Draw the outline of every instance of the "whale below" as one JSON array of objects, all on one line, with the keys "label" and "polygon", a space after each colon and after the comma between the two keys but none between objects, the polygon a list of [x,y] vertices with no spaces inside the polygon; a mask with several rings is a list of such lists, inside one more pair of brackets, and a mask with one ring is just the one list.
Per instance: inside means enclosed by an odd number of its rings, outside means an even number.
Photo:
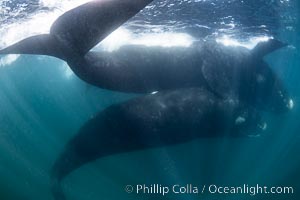
[{"label": "whale below", "polygon": [[61,183],[66,176],[83,165],[103,157],[121,153],[178,144],[206,137],[243,137],[255,134],[260,134],[266,126],[261,119],[259,112],[248,107],[244,107],[240,102],[219,98],[209,91],[203,88],[186,88],[177,90],[165,91],[134,98],[119,104],[113,105],[100,112],[81,127],[79,131],[67,144],[52,168],[51,176],[52,182],[52,190],[56,200],[66,199],[62,190]]},{"label": "whale below", "polygon": [[101,88],[124,92],[143,93],[193,87],[205,87],[221,97],[226,98],[236,98],[248,104],[271,112],[282,113],[291,109],[293,103],[283,83],[273,70],[263,59],[267,54],[286,46],[285,44],[275,39],[260,43],[252,50],[240,47],[225,46],[214,41],[198,41],[188,48],[180,47],[165,48],[161,47],[148,47],[137,45],[131,45],[125,46],[114,52],[100,52],[90,51],[93,47],[105,38],[112,32],[136,14],[153,0],[138,0],[134,1],[128,0],[102,0],[87,3],[65,13],[56,20],[51,27],[50,34],[37,35],[25,39],[4,49],[0,50],[0,54],[36,54],[53,56],[65,60],[76,75],[85,82]]}]

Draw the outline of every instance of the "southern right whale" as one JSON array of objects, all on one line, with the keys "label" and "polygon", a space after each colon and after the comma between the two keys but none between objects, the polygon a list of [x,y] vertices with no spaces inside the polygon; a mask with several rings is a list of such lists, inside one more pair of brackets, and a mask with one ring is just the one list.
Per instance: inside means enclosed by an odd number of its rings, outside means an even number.
[{"label": "southern right whale", "polygon": [[[219,96],[223,98],[235,98],[243,101],[252,106],[265,110],[278,113],[285,112],[292,108],[293,103],[286,89],[284,84],[274,71],[263,59],[268,54],[287,45],[277,40],[271,39],[268,41],[258,43],[254,49],[250,50],[244,47],[238,46],[226,46],[211,40],[206,41],[202,40],[195,42],[190,47],[152,47],[140,45],[126,45],[115,51],[111,52],[90,52],[85,55],[84,59],[70,65],[75,67],[76,69],[81,68],[85,73],[91,75],[81,78],[88,82],[103,88],[125,92],[138,92],[140,93],[194,87],[205,87]],[[82,66],[91,66],[89,67],[80,67]]]},{"label": "southern right whale", "polygon": [[261,119],[259,112],[247,106],[245,107],[241,102],[228,99],[219,98],[211,92],[203,88],[187,88],[160,92],[139,97],[111,106],[100,112],[81,127],[79,131],[67,144],[52,168],[51,176],[52,184],[52,191],[56,200],[62,200],[66,199],[62,190],[61,183],[65,177],[75,170],[86,164],[102,157],[128,152],[183,143],[205,137],[243,137],[255,134],[260,134],[266,126]]},{"label": "southern right whale", "polygon": [[228,47],[212,41],[197,42],[189,48],[180,47],[176,48],[148,47],[133,45],[124,47],[115,52],[110,53],[89,51],[94,46],[151,2],[153,0],[102,0],[87,3],[65,13],[54,22],[49,34],[33,36],[25,39],[0,51],[0,54],[38,54],[54,56],[66,61],[77,76],[88,83],[102,88],[124,92],[148,93],[150,92],[192,87],[200,87],[204,86],[223,98],[236,98],[242,100],[250,105],[274,112],[286,112],[292,107],[293,103],[283,83],[272,69],[262,58],[268,54],[287,45],[275,39],[259,43],[252,51],[242,47]]}]

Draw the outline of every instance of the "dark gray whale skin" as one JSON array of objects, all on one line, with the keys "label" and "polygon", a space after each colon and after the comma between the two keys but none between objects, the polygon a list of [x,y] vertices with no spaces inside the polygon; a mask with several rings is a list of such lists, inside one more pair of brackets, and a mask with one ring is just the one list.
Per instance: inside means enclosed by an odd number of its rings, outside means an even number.
[{"label": "dark gray whale skin", "polygon": [[191,47],[148,47],[140,45],[130,45],[121,47],[119,50],[112,52],[89,52],[83,57],[69,64],[75,73],[82,79],[89,83],[99,87],[117,91],[142,93],[192,87],[205,87],[209,89],[217,95],[224,98],[236,98],[256,107],[273,112],[281,113],[289,110],[290,97],[284,85],[280,79],[263,59],[265,55],[285,45],[277,40],[271,40],[267,42],[261,42],[252,50],[242,47],[225,46],[214,41],[201,41],[195,42]]},{"label": "dark gray whale skin", "polygon": [[[135,98],[119,104],[113,105],[100,112],[93,118],[84,124],[76,135],[70,140],[53,166],[52,173],[53,193],[56,199],[65,199],[61,186],[61,182],[66,176],[86,163],[91,162],[99,158],[115,154],[171,145],[183,143],[205,137],[242,137],[248,134],[260,133],[262,123],[259,114],[255,111],[241,106],[239,102],[227,99],[219,98],[208,90],[200,88],[188,88],[162,92],[147,95]],[[241,117],[246,120],[240,124],[237,120]]]},{"label": "dark gray whale skin", "polygon": [[291,101],[284,85],[274,72],[263,59],[266,55],[286,45],[274,39],[259,43],[252,51],[242,47],[230,47],[211,41],[196,42],[190,47],[175,47],[171,48],[138,46],[136,45],[126,46],[112,53],[90,51],[94,46],[151,2],[153,0],[121,0],[102,0],[100,1],[93,1],[73,9],[60,16],[53,24],[49,34],[33,36],[25,39],[0,51],[0,54],[35,54],[55,56],[66,61],[77,76],[88,83],[101,88],[124,92],[146,93],[173,89],[204,86],[220,96],[226,98],[236,98],[256,107],[273,112],[282,113],[289,110]]}]

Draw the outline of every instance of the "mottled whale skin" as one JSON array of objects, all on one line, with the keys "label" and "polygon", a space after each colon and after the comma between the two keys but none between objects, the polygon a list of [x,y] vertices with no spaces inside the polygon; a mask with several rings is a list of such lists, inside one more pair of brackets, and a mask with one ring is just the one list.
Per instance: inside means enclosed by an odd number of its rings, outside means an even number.
[{"label": "mottled whale skin", "polygon": [[161,47],[149,47],[134,45],[124,47],[112,53],[90,51],[94,46],[151,2],[153,0],[102,0],[100,1],[93,1],[73,9],[60,16],[53,24],[49,34],[33,36],[25,39],[0,51],[0,54],[35,54],[55,56],[66,61],[77,76],[88,83],[101,88],[124,92],[146,93],[173,89],[204,86],[212,91],[217,95],[224,97],[236,98],[249,104],[268,111],[280,113],[288,111],[292,103],[284,85],[274,72],[263,59],[266,55],[286,45],[274,39],[259,43],[252,51],[242,47],[230,47],[211,41],[196,42],[188,48],[182,47],[165,48]]},{"label": "mottled whale skin", "polygon": [[[222,99],[205,89],[199,88],[189,88],[160,92],[135,98],[119,104],[113,105],[100,112],[93,118],[84,124],[79,131],[68,143],[54,165],[52,172],[53,193],[56,199],[65,199],[61,186],[61,181],[73,171],[79,168],[86,163],[91,162],[99,158],[115,154],[182,143],[205,137],[237,137],[246,136],[247,134],[260,133],[262,123],[259,114],[255,111],[241,106],[240,102]],[[237,120],[243,118],[243,123]]]}]

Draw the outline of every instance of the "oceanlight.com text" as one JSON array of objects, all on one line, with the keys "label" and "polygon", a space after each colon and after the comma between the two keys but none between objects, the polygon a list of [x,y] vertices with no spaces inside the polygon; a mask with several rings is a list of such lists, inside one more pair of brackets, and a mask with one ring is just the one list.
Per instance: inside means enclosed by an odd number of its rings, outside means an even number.
[{"label": "oceanlight.com text", "polygon": [[253,196],[261,194],[292,194],[294,193],[294,188],[289,186],[262,186],[258,184],[252,185],[245,184],[238,186],[224,186],[214,184],[206,185],[198,185],[188,184],[184,185],[176,184],[172,185],[154,184],[146,185],[148,184],[139,184],[135,185],[126,185],[124,190],[128,193],[143,194],[153,194],[160,195],[164,196],[170,194],[216,194],[244,194],[248,195]]}]

